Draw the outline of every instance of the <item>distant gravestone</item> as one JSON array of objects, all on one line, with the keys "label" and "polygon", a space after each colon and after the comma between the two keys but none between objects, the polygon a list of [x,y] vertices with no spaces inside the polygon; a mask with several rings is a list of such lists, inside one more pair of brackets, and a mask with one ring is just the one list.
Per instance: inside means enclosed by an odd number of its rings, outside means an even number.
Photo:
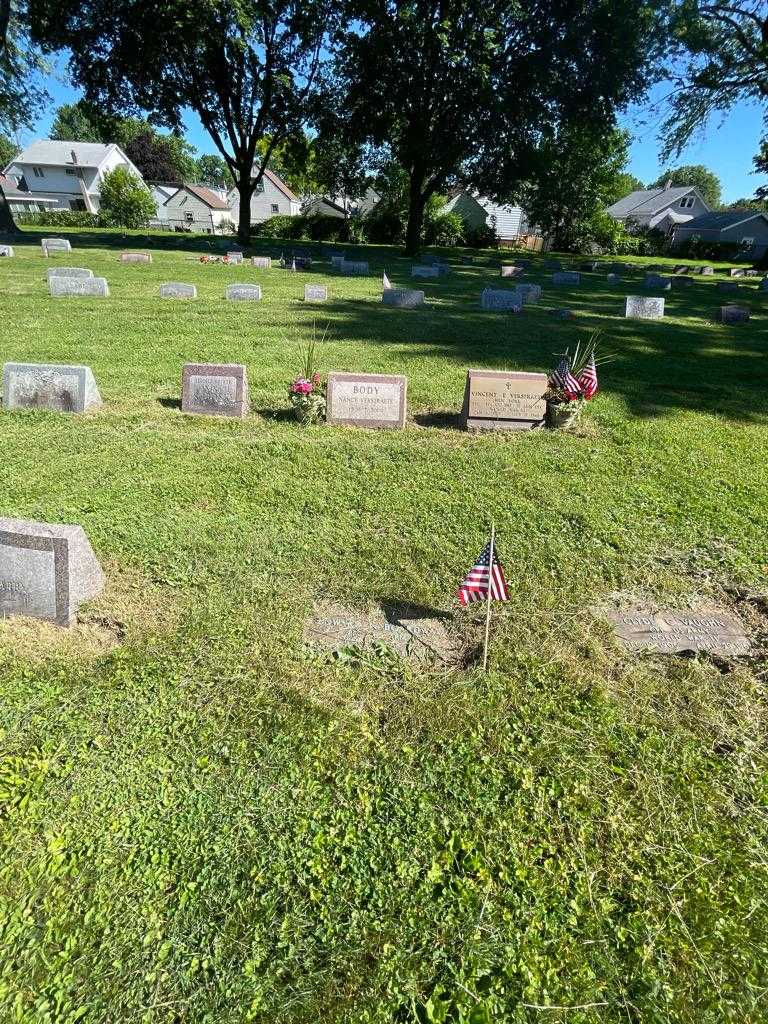
[{"label": "distant gravestone", "polygon": [[339,254],[331,257],[331,263],[334,268],[341,271],[343,265],[346,260],[346,254]]},{"label": "distant gravestone", "polygon": [[633,652],[647,651],[652,653],[671,654],[690,651],[715,653],[738,656],[748,654],[750,650],[750,643],[742,624],[733,614],[715,608],[710,610],[694,611],[664,609],[657,612],[641,609],[618,612],[608,612],[606,616],[625,645]]},{"label": "distant gravestone", "polygon": [[240,251],[228,251],[226,254],[228,261],[234,264],[241,264],[243,261],[243,253]]},{"label": "distant gravestone", "polygon": [[673,289],[683,288],[687,288],[693,285],[694,281],[693,277],[685,275],[674,276],[672,280]]},{"label": "distant gravestone", "polygon": [[271,269],[272,263],[271,257],[257,256],[251,257],[251,264],[254,268],[267,269]]},{"label": "distant gravestone", "polygon": [[732,305],[725,305],[720,308],[720,318],[722,323],[732,325],[748,322],[750,318],[750,309],[744,306]]},{"label": "distant gravestone", "polygon": [[661,290],[666,291],[671,290],[671,278],[665,277],[655,274],[647,274],[642,285],[650,290]]},{"label": "distant gravestone", "polygon": [[723,281],[717,283],[717,288],[720,292],[731,293],[737,293],[740,289],[739,284],[735,281],[728,281],[722,282]]},{"label": "distant gravestone", "polygon": [[759,286],[759,290],[764,291],[768,291],[768,277],[761,279]]},{"label": "distant gravestone", "polygon": [[124,252],[120,254],[119,260],[121,263],[138,264],[145,264],[153,262],[152,254],[141,252]]},{"label": "distant gravestone", "polygon": [[16,409],[46,409],[55,411],[81,413],[103,404],[91,368],[84,366],[70,365],[6,363],[3,367],[3,408],[7,410]]},{"label": "distant gravestone", "polygon": [[573,271],[561,271],[552,274],[552,283],[556,285],[579,284],[581,280],[580,273]]},{"label": "distant gravestone", "polygon": [[327,286],[316,284],[307,284],[304,288],[304,302],[322,302],[327,301],[328,297]]},{"label": "distant gravestone", "polygon": [[161,284],[159,294],[161,298],[187,300],[197,298],[197,290],[195,285],[176,282]]},{"label": "distant gravestone", "polygon": [[703,266],[699,268],[699,274],[705,276],[710,276],[714,275],[715,271],[713,267],[709,266]]},{"label": "distant gravestone", "polygon": [[464,429],[472,431],[525,430],[542,426],[546,413],[546,402],[545,395],[548,385],[547,375],[539,373],[510,372],[470,369],[467,374],[461,420]]},{"label": "distant gravestone", "polygon": [[618,284],[622,282],[622,278],[620,274],[611,272],[607,274],[607,280],[609,284]]},{"label": "distant gravestone", "polygon": [[525,275],[525,270],[523,267],[515,265],[501,265],[501,278],[519,278]]},{"label": "distant gravestone", "polygon": [[49,292],[52,297],[68,297],[72,296],[105,298],[109,296],[109,288],[106,279],[99,277],[84,277],[54,276],[49,279]]},{"label": "distant gravestone", "polygon": [[183,366],[182,381],[182,412],[198,414],[242,418],[248,414],[250,406],[246,369],[244,365],[236,364],[220,364],[188,363]]},{"label": "distant gravestone", "polygon": [[562,270],[562,265],[560,261],[555,259],[546,259],[543,264],[544,269],[550,271],[558,271]]},{"label": "distant gravestone", "polygon": [[437,266],[429,265],[414,265],[411,269],[411,276],[417,278],[439,278],[439,270]]},{"label": "distant gravestone", "polygon": [[327,422],[331,425],[349,425],[381,429],[399,429],[405,426],[407,395],[407,377],[398,375],[358,374],[332,371],[328,376],[327,395]]},{"label": "distant gravestone", "polygon": [[691,268],[687,265],[676,265],[673,270],[674,275],[685,275],[690,273]]},{"label": "distant gravestone", "polygon": [[654,319],[659,319],[664,317],[665,302],[664,298],[656,298],[637,296],[627,296],[625,306],[625,318]]},{"label": "distant gravestone", "polygon": [[421,290],[388,288],[382,293],[382,301],[384,305],[402,308],[413,308],[424,305],[425,301],[425,293]]},{"label": "distant gravestone", "polygon": [[516,293],[520,296],[523,303],[535,303],[541,298],[542,292],[541,286],[537,284],[523,283],[519,283],[515,288]]},{"label": "distant gravestone", "polygon": [[347,276],[364,276],[369,274],[369,263],[365,261],[351,261],[343,260],[341,267],[341,273]]},{"label": "distant gravestone", "polygon": [[225,292],[225,299],[229,301],[260,301],[262,297],[261,285],[248,283],[235,283],[227,286]]},{"label": "distant gravestone", "polygon": [[754,268],[750,268],[745,270],[745,277],[756,277],[760,275],[760,271]]},{"label": "distant gravestone", "polygon": [[68,252],[72,249],[71,244],[68,239],[54,238],[42,239],[41,243],[43,254],[46,257],[54,253],[63,252]]},{"label": "distant gravestone", "polygon": [[67,628],[75,621],[80,604],[98,595],[104,589],[105,577],[83,529],[79,526],[0,518],[0,618],[23,615],[51,622]]},{"label": "distant gravestone", "polygon": [[491,311],[498,311],[518,313],[522,312],[523,301],[523,297],[517,289],[513,290],[505,290],[486,288],[481,292],[481,309]]},{"label": "distant gravestone", "polygon": [[728,273],[731,278],[737,278],[746,276],[746,270],[743,268],[731,268]]},{"label": "distant gravestone", "polygon": [[93,271],[86,268],[64,267],[52,267],[46,271],[48,283],[54,277],[87,278],[93,278]]},{"label": "distant gravestone", "polygon": [[7,257],[14,257],[15,253],[13,247],[9,245],[0,245],[0,258]]}]

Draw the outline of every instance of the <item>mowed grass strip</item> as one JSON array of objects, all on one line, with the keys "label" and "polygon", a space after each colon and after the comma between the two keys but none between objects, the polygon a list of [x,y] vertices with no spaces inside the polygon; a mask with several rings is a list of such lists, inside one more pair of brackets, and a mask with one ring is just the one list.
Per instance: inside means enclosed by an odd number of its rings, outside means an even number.
[{"label": "mowed grass strip", "polygon": [[[583,273],[581,286],[555,287],[537,258],[526,279],[543,284],[544,297],[518,317],[479,310],[481,288],[512,286],[498,277],[499,255],[485,252],[439,281],[422,281],[429,307],[411,312],[381,307],[380,274],[408,285],[410,263],[386,248],[345,248],[371,260],[370,278],[342,278],[325,259],[308,273],[199,264],[206,239],[154,238],[152,265],[120,265],[119,250],[149,248],[146,240],[80,232],[57,264],[88,267],[111,283],[109,299],[49,299],[37,233],[11,259],[0,263],[1,360],[86,363],[93,369],[106,405],[94,415],[2,414],[2,515],[82,524],[110,575],[109,588],[84,612],[82,649],[46,626],[0,622],[0,694],[2,698],[0,1005],[8,1021],[232,1024],[243,1021],[760,1021],[764,1016],[766,942],[765,725],[768,466],[766,302],[753,280],[742,284],[753,318],[737,328],[715,322],[724,296],[711,278],[666,294],[667,316],[657,323],[623,319],[624,295],[644,293],[640,270],[616,287],[601,273]],[[454,589],[485,540],[493,516],[512,598],[495,609],[489,676],[475,667],[419,673],[382,652],[343,663],[307,654],[300,643],[304,618],[322,596],[357,607],[389,600],[449,610]],[[546,371],[556,354],[597,327],[612,358],[580,432],[472,436],[455,428],[469,366]],[[300,427],[288,416],[287,383],[301,369],[300,348],[328,330],[317,354],[322,368],[407,374],[410,422],[400,433]],[[613,638],[598,610],[639,601],[684,607],[721,601],[738,609],[756,643],[753,659],[630,657]],[[254,412],[243,424],[181,414],[181,366],[186,360],[246,363]],[[262,283],[261,303],[226,303],[224,286],[241,280]],[[158,285],[174,279],[198,285],[196,302],[161,301]],[[478,641],[481,611],[456,618],[469,655]],[[302,303],[307,282],[328,284],[327,304]],[[576,319],[559,322],[547,310],[572,307]]]}]

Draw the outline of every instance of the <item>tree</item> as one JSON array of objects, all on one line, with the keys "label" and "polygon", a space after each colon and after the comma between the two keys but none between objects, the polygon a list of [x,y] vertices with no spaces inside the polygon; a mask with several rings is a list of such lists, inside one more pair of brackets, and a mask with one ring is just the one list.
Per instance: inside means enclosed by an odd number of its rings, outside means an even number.
[{"label": "tree", "polygon": [[14,142],[6,135],[0,132],[0,171],[12,161],[19,151]]},{"label": "tree", "polygon": [[194,150],[183,138],[173,133],[162,135],[147,126],[125,140],[123,146],[124,150],[146,181],[153,181],[177,183],[189,182],[195,179],[197,171],[197,164],[192,155]]},{"label": "tree", "polygon": [[674,186],[695,186],[704,200],[712,209],[716,209],[720,206],[722,186],[719,177],[703,165],[686,165],[671,170],[663,171],[656,180],[648,185],[648,189],[663,188],[668,181]]},{"label": "tree", "polygon": [[622,171],[616,174],[611,185],[606,188],[604,199],[606,205],[608,206],[627,196],[635,191],[644,190],[645,186],[641,180],[634,175],[626,171]]},{"label": "tree", "polygon": [[545,4],[535,0],[473,0],[358,0],[351,26],[343,35],[335,82],[351,140],[386,145],[409,176],[409,210],[406,251],[413,255],[419,248],[424,207],[431,195],[445,191],[451,184],[483,181],[491,192],[508,192],[526,175],[526,159],[539,137],[580,112],[611,129],[616,108],[643,94],[660,42],[661,0],[626,0],[619,6],[612,0],[554,0]]},{"label": "tree", "polygon": [[145,228],[156,213],[155,201],[143,182],[125,167],[120,166],[105,174],[101,185],[100,202],[100,219],[111,226],[118,226],[128,228]]},{"label": "tree", "polygon": [[52,140],[83,142],[104,142],[103,126],[94,109],[86,101],[81,100],[73,104],[62,104],[56,110],[49,134]]},{"label": "tree", "polygon": [[[34,37],[49,49],[69,47],[71,72],[90,100],[116,112],[147,110],[166,125],[180,127],[182,110],[190,106],[196,113],[232,173],[240,198],[238,238],[246,244],[250,234],[250,201],[276,146],[300,129],[314,91],[323,53],[338,13],[334,0],[152,0],[143,3],[115,5],[111,0],[88,0],[63,7],[40,0],[32,0]],[[271,143],[254,169],[258,140],[269,137]]]},{"label": "tree", "polygon": [[766,124],[768,128],[768,6],[764,0],[675,0],[672,8],[671,29],[678,59],[669,65],[682,69],[672,76],[674,87],[668,114],[661,131],[665,157],[679,154],[694,134],[703,129],[714,113],[726,114],[737,102],[756,101],[766,108]]},{"label": "tree", "polygon": [[225,160],[221,156],[214,154],[207,154],[197,158],[195,180],[202,184],[215,187],[229,188],[233,183],[233,178]]}]

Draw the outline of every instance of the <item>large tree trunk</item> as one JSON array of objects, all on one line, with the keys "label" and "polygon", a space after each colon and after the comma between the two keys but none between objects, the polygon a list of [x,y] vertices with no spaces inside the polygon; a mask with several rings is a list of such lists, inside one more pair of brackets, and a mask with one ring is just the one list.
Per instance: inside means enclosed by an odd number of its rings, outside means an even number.
[{"label": "large tree trunk", "polygon": [[244,247],[250,244],[251,224],[251,210],[250,205],[254,190],[254,185],[251,180],[251,165],[250,160],[247,166],[238,168],[238,177],[237,186],[239,197],[239,210],[237,234],[237,242]]},{"label": "large tree trunk", "polygon": [[7,200],[1,186],[0,188],[0,234],[5,235],[15,235],[19,234],[19,230],[14,220],[13,215]]},{"label": "large tree trunk", "polygon": [[420,171],[414,171],[410,176],[408,219],[406,233],[405,255],[416,256],[421,248],[421,240],[425,202],[423,194],[424,174]]}]

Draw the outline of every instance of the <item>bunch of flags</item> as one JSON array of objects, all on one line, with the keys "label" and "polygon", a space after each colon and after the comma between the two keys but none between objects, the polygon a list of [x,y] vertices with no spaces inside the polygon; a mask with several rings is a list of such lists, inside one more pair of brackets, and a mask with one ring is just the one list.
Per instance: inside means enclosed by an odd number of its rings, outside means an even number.
[{"label": "bunch of flags", "polygon": [[587,361],[576,376],[572,371],[570,357],[566,354],[561,359],[557,366],[550,376],[550,385],[562,391],[569,401],[582,397],[587,400],[591,400],[599,391],[595,357],[593,350]]}]

